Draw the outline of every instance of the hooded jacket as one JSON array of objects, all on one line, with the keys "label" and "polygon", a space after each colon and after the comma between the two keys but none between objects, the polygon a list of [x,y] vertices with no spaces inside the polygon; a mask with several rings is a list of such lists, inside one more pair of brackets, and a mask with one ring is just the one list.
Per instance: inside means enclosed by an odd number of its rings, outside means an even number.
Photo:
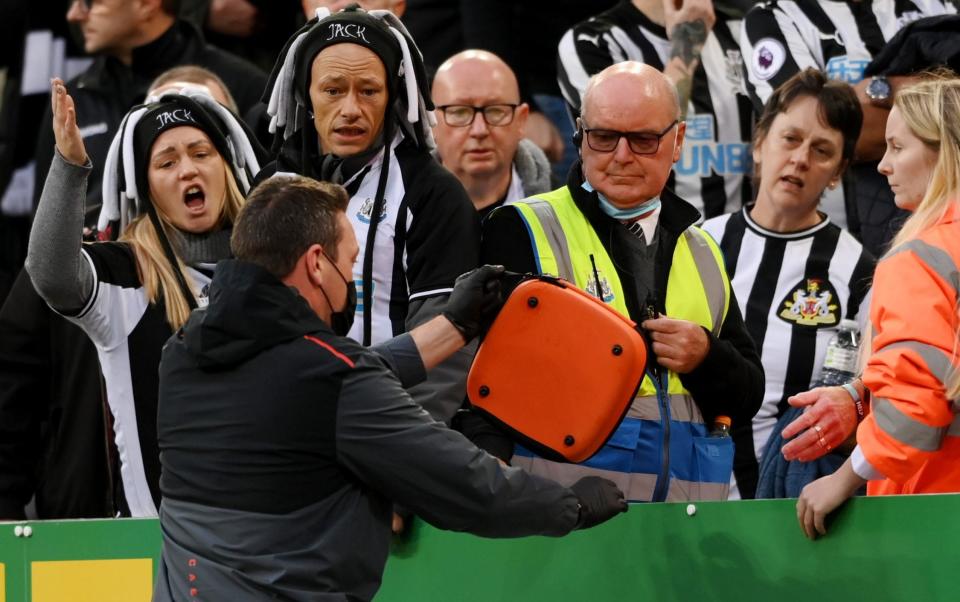
[{"label": "hooded jacket", "polygon": [[[409,397],[383,358],[349,339],[336,336],[297,293],[256,265],[231,260],[220,263],[212,284],[209,307],[196,312],[165,348],[161,362],[158,425],[161,459],[163,553],[155,600],[188,599],[193,586],[197,596],[215,599],[265,599],[271,595],[293,600],[370,599],[376,592],[389,547],[391,500],[398,501],[435,526],[495,537],[535,534],[563,535],[576,525],[578,499],[570,490],[517,469],[504,468],[457,433],[436,422]],[[183,578],[181,568],[192,559],[193,582]]]},{"label": "hooded jacket", "polygon": [[525,138],[520,140],[513,161],[513,165],[522,183],[524,198],[546,192],[554,188],[551,181],[552,172],[549,161],[543,151],[535,143]]}]

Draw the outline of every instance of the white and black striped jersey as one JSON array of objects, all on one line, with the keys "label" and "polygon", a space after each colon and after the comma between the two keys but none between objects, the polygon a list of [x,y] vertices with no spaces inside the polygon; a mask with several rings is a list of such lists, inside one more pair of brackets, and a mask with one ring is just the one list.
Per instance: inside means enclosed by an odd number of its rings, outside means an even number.
[{"label": "white and black striped jersey", "polygon": [[828,217],[815,226],[798,232],[778,233],[761,228],[749,217],[749,207],[738,212],[707,220],[702,227],[718,241],[725,258],[728,274],[748,331],[760,352],[766,378],[763,404],[751,424],[732,425],[735,447],[734,480],[731,484],[731,498],[755,496],[759,469],[759,460],[778,418],[786,411],[788,397],[808,389],[819,377],[828,342],[843,318],[855,319],[869,287],[875,260],[848,232],[831,223]]},{"label": "white and black striped jersey", "polygon": [[[824,71],[830,78],[847,82],[853,85],[863,80],[864,71],[873,58],[903,26],[920,18],[956,12],[956,8],[947,0],[769,0],[752,8],[744,18],[741,45],[746,66],[748,91],[758,113],[775,89],[800,70],[811,67]],[[846,177],[844,186],[825,193],[820,207],[838,224],[845,227],[848,223],[846,212],[852,190]]]},{"label": "white and black striped jersey", "polygon": [[[384,155],[378,153],[357,176],[343,184],[351,196],[347,209],[347,216],[356,234],[360,250],[354,269],[358,298],[355,321],[348,336],[367,345],[381,343],[407,331],[412,307],[415,302],[450,294],[457,277],[478,266],[479,221],[473,206],[459,181],[427,153],[418,149],[407,138],[397,136],[390,150],[387,179],[382,192],[384,198],[373,244],[372,267],[369,280],[364,275],[372,212],[380,186]],[[364,304],[364,288],[368,282],[372,289],[372,308]]]},{"label": "white and black striped jersey", "polygon": [[751,97],[759,108],[779,85],[803,68],[814,67],[823,71],[832,79],[844,81],[852,85],[862,81],[866,67],[892,37],[907,24],[925,17],[956,13],[956,7],[948,0],[768,0],[752,8],[744,18],[741,45],[747,67],[748,87]]},{"label": "white and black striped jersey", "polygon": [[[120,460],[120,474],[126,502],[132,517],[156,517],[160,502],[160,467],[156,423],[159,380],[158,369],[163,345],[173,333],[166,319],[163,303],[150,304],[140,278],[132,250],[128,244],[107,242],[84,245],[82,252],[82,261],[87,261],[94,275],[94,289],[86,306],[75,315],[65,317],[81,327],[96,347],[104,379],[108,403],[112,414],[115,440]],[[187,272],[196,290],[200,291],[199,306],[205,306],[212,272],[205,267],[203,272],[188,266]]]},{"label": "white and black striped jersey", "polygon": [[[745,89],[742,60],[739,45],[740,20],[725,18],[718,13],[718,19],[704,46],[693,81],[691,99],[686,118],[687,126],[683,154],[675,166],[671,184],[677,195],[694,205],[708,218],[738,209],[751,199],[749,175],[752,169],[749,143],[751,138],[751,108]],[[663,27],[654,23],[628,0],[624,0],[609,10],[576,25],[565,33],[559,45],[558,82],[573,116],[579,115],[582,96],[590,77],[615,63],[631,60],[643,62],[661,70],[670,57],[671,44]]]}]

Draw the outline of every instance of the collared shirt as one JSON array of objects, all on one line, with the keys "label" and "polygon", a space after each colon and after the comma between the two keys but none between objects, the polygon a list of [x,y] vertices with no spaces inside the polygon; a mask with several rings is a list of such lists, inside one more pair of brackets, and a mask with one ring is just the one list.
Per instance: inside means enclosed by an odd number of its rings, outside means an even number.
[{"label": "collared shirt", "polygon": [[632,232],[636,233],[634,226],[638,225],[641,229],[642,233],[641,239],[648,245],[654,240],[655,231],[659,221],[659,216],[663,205],[658,205],[655,209],[646,215],[635,220],[622,222]]}]

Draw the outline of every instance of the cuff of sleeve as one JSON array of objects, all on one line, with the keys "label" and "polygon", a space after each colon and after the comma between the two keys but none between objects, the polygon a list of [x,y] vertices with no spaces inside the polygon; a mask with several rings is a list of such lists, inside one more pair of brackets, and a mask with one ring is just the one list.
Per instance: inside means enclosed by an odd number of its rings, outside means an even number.
[{"label": "cuff of sleeve", "polygon": [[55,156],[58,161],[69,167],[86,172],[92,171],[93,166],[89,155],[87,156],[86,161],[83,165],[77,164],[70,161],[64,157],[55,145]]},{"label": "cuff of sleeve", "polygon": [[878,480],[886,477],[868,462],[861,448],[858,444],[851,454],[851,466],[854,472],[860,477],[866,480]]},{"label": "cuff of sleeve", "polygon": [[393,373],[397,376],[404,388],[410,388],[426,380],[427,374],[421,357],[412,336],[407,332],[375,346],[374,351],[384,359]]}]

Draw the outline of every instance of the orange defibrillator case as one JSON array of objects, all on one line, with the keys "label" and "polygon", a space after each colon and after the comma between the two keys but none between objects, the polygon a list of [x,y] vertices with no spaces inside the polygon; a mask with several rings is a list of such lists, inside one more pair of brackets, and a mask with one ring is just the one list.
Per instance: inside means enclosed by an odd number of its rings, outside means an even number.
[{"label": "orange defibrillator case", "polygon": [[601,301],[564,280],[541,276],[520,283],[507,300],[479,348],[468,378],[468,396],[472,405],[512,433],[518,441],[543,457],[553,460],[577,463],[588,459],[603,446],[623,419],[642,381],[647,357],[646,344],[635,323]]}]

